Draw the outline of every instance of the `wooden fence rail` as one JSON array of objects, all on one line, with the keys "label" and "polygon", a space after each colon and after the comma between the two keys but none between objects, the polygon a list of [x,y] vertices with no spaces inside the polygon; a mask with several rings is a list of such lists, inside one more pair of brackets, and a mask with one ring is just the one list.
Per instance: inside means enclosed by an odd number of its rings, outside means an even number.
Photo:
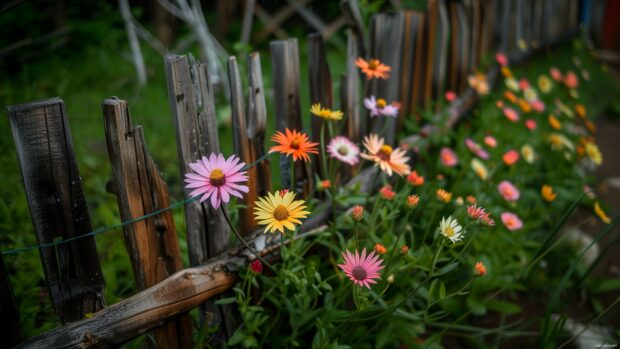
[{"label": "wooden fence rail", "polygon": [[[348,22],[346,71],[332,79],[321,35],[310,35],[308,45],[310,102],[334,108],[332,80],[340,81],[340,108],[346,117],[341,126],[345,134],[358,144],[369,131],[380,132],[392,145],[405,118],[415,117],[420,109],[429,110],[431,99],[440,99],[446,89],[453,89],[461,97],[451,105],[447,126],[452,127],[472,108],[479,96],[467,86],[467,76],[474,72],[483,56],[492,54],[494,46],[510,56],[511,62],[516,63],[576,33],[575,1],[531,0],[533,10],[524,11],[524,1],[467,0],[463,1],[429,0],[426,12],[402,11],[378,14],[373,18],[366,42],[366,32],[356,0],[344,0],[340,5]],[[229,245],[231,231],[221,211],[189,198],[189,191],[185,190],[185,214],[190,268],[182,269],[177,236],[171,212],[162,212],[124,226],[123,230],[139,293],[104,309],[102,295],[104,284],[93,236],[39,250],[51,299],[64,326],[27,340],[20,347],[114,347],[152,329],[159,347],[190,348],[191,326],[187,312],[200,305],[202,318],[207,311],[212,325],[220,325],[216,337],[223,340],[230,337],[237,327],[231,305],[215,305],[211,298],[223,296],[236,282],[235,272],[257,256],[247,249]],[[38,243],[47,243],[91,232],[90,220],[83,195],[64,104],[59,98],[9,108],[9,113]],[[148,151],[141,127],[132,125],[127,102],[111,97],[102,103],[106,138],[120,214],[123,222],[151,214],[170,205],[166,185]],[[220,149],[213,92],[206,66],[189,56],[170,55],[165,58],[169,97],[176,133],[181,177],[191,170],[189,164]],[[248,59],[248,85],[244,88],[236,59],[232,56],[228,62],[235,154],[249,164],[265,155],[265,133],[267,122],[266,93],[263,86],[260,56],[254,52]],[[294,38],[271,43],[271,57],[275,122],[278,130],[302,130],[301,89],[298,45]],[[280,238],[258,230],[252,212],[256,198],[272,190],[268,159],[248,170],[250,191],[241,202],[248,207],[239,214],[240,230],[254,250],[267,259],[278,259]],[[297,166],[294,178],[290,178],[289,160],[279,159],[283,186],[307,195],[314,191],[315,174],[321,174],[320,160],[312,166]],[[370,118],[361,108],[361,98],[371,96],[401,102],[401,118]],[[369,81],[359,73],[354,61],[360,56],[379,59],[392,67],[392,80]],[[330,220],[332,201],[325,199],[310,218],[305,221],[297,238],[309,237],[322,229]],[[357,173],[343,173],[341,179],[352,178],[347,184],[361,186],[361,192],[372,192],[374,167]],[[15,317],[8,279],[0,263],[0,308]],[[431,134],[437,130],[429,124],[417,135],[401,140],[405,143]],[[314,142],[318,140],[322,121],[314,117],[311,127]],[[498,77],[499,69],[495,64],[486,74],[492,84]],[[558,19],[552,15],[559,7],[569,16]],[[18,335],[12,339],[1,339],[15,345]]]}]

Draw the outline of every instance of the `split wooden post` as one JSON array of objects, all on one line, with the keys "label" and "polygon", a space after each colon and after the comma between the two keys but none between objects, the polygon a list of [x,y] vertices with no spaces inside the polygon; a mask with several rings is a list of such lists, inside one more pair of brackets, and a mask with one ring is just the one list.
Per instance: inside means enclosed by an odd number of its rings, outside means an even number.
[{"label": "split wooden post", "polygon": [[[315,33],[308,36],[308,55],[310,94],[310,101],[312,105],[320,103],[322,108],[333,109],[332,84],[331,75],[327,61],[323,38],[320,34]],[[314,141],[321,141],[321,131],[323,128],[325,133],[323,141],[327,144],[330,140],[326,123],[332,121],[327,121],[320,117],[311,115],[312,137]],[[314,164],[315,171],[323,176],[326,169],[321,169],[321,161],[315,161]]]},{"label": "split wooden post", "polygon": [[[189,164],[213,153],[219,153],[219,142],[213,90],[209,77],[206,64],[199,63],[185,56],[169,55],[165,60],[169,99],[172,111],[176,131],[180,170],[182,178],[191,170]],[[202,265],[210,258],[218,256],[225,252],[228,248],[231,231],[221,211],[213,209],[208,203],[201,204],[196,200],[186,204],[185,209],[187,237],[190,262],[192,266]],[[216,336],[221,337],[231,336],[234,329],[231,320],[227,313],[227,306],[216,306],[210,301],[207,305],[207,310],[213,314],[212,323],[223,323],[222,331]],[[184,197],[189,198],[190,190],[185,188]]]},{"label": "split wooden post", "polygon": [[[450,40],[449,41],[450,26],[448,13],[445,0],[438,0],[433,2],[437,9],[437,17],[438,21],[436,29],[436,35],[434,39],[436,42],[433,56],[435,61],[434,66],[432,83],[433,87],[432,96],[437,101],[443,101],[444,97],[443,93],[446,87],[446,79],[448,66],[448,56]],[[444,103],[436,103],[436,111],[440,110],[443,104]]]},{"label": "split wooden post", "polygon": [[360,143],[365,133],[365,118],[361,118],[359,102],[360,98],[360,77],[359,70],[355,63],[360,54],[358,45],[359,41],[357,34],[352,28],[347,31],[347,52],[346,73],[341,75],[341,88],[340,95],[341,109],[346,119],[346,133],[350,140],[355,143]]},{"label": "split wooden post", "polygon": [[[250,146],[246,124],[246,120],[243,91],[237,63],[236,58],[231,56],[228,61],[228,74],[230,90],[233,134],[234,151],[241,160],[247,164],[252,163]],[[257,178],[248,173],[248,185],[249,191],[239,201],[248,207],[239,209],[239,226],[241,235],[247,235],[252,230],[256,228],[257,224],[254,218],[253,210],[254,204],[258,197],[256,184]]]},{"label": "split wooden post", "polygon": [[[39,244],[50,243],[82,235],[92,231],[89,213],[84,197],[69,127],[66,109],[63,101],[57,97],[47,100],[9,107],[9,116],[34,229]],[[104,281],[97,253],[94,237],[90,236],[66,244],[40,249],[42,263],[50,295],[57,314],[63,323],[80,320],[88,313],[95,313],[104,307]]]},{"label": "split wooden post", "polygon": [[0,338],[0,347],[5,348],[14,346],[22,342],[23,336],[20,324],[20,317],[16,306],[12,289],[8,272],[5,265],[2,255],[0,253]]},{"label": "split wooden post", "polygon": [[[251,161],[254,162],[265,155],[264,142],[265,144],[265,134],[267,122],[267,114],[260,56],[258,52],[250,53],[248,64],[249,84],[248,91],[247,122],[247,129]],[[256,178],[256,193],[262,197],[271,191],[271,173],[269,160],[265,159],[248,170],[248,176]]]},{"label": "split wooden post", "polygon": [[[273,41],[270,46],[272,66],[279,69],[272,69],[272,73],[274,90],[274,99],[276,119],[276,126],[279,131],[284,132],[286,128],[302,132],[303,128],[301,115],[300,96],[300,80],[299,55],[297,39],[289,39],[285,40]],[[303,189],[303,193],[307,195],[312,191],[313,183],[312,169],[301,161],[296,162],[295,167],[295,180],[291,182],[290,175],[290,161],[292,161],[292,157],[281,156],[280,163],[284,186],[296,190],[300,185]]]},{"label": "split wooden post", "polygon": [[358,1],[356,0],[342,0],[340,6],[343,13],[347,22],[347,26],[352,30],[355,35],[357,42],[358,57],[365,57],[367,52],[365,40],[365,30]]},{"label": "split wooden post", "polygon": [[[128,221],[170,206],[167,186],[159,174],[157,167],[147,150],[141,126],[132,126],[127,102],[114,97],[103,101],[103,109],[107,146],[117,191],[116,191],[121,220]],[[157,284],[182,268],[177,235],[171,210],[146,219],[124,226],[123,230],[137,285],[141,291]],[[154,336],[159,348],[189,348],[191,344],[191,320],[188,315],[184,315],[175,321],[171,321],[154,330]]]},{"label": "split wooden post", "polygon": [[[377,98],[383,98],[389,103],[399,100],[400,80],[401,68],[404,19],[404,14],[401,12],[393,12],[389,13],[381,13],[374,16],[371,21],[370,38],[370,55],[374,58],[378,58],[385,64],[391,67],[390,75],[392,79],[375,79],[368,81],[369,85],[367,97],[373,95]],[[384,134],[379,136],[385,137],[386,144],[393,145],[395,140],[396,126],[396,118],[372,118],[370,130],[375,133],[385,130]]]}]

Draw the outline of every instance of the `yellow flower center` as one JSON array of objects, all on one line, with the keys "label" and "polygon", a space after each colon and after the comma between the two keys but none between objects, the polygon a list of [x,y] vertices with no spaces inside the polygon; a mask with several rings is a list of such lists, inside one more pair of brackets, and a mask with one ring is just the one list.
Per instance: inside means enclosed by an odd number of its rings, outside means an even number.
[{"label": "yellow flower center", "polygon": [[298,150],[300,147],[300,142],[299,138],[295,138],[291,141],[290,146],[292,148]]},{"label": "yellow flower center", "polygon": [[360,266],[356,266],[352,271],[351,273],[354,278],[360,281],[365,280],[367,276],[367,274],[366,270],[362,267]]},{"label": "yellow flower center", "polygon": [[326,118],[330,118],[332,113],[329,109],[324,109],[322,110],[321,110],[319,114],[320,114],[321,117]]},{"label": "yellow flower center", "polygon": [[211,173],[209,179],[211,185],[214,186],[218,187],[223,185],[226,183],[226,179],[224,174],[222,170],[220,169],[213,169]]},{"label": "yellow flower center", "polygon": [[379,100],[378,98],[376,105],[380,108],[385,108],[387,104],[386,100],[381,98]]},{"label": "yellow flower center", "polygon": [[384,145],[380,147],[379,151],[376,155],[382,160],[384,161],[388,161],[390,158],[391,153],[392,155],[393,149],[391,146],[387,145]]},{"label": "yellow flower center", "polygon": [[445,228],[445,235],[448,237],[453,237],[455,233],[453,228],[449,226]]},{"label": "yellow flower center", "polygon": [[344,156],[348,154],[348,149],[347,147],[343,145],[344,146],[339,147],[337,151],[339,154]]},{"label": "yellow flower center", "polygon": [[368,69],[372,70],[376,70],[378,67],[380,63],[381,62],[377,59],[371,59],[368,63]]},{"label": "yellow flower center", "polygon": [[280,206],[276,207],[273,213],[274,218],[279,221],[283,221],[287,219],[289,216],[289,212],[287,208],[283,205],[278,205]]}]

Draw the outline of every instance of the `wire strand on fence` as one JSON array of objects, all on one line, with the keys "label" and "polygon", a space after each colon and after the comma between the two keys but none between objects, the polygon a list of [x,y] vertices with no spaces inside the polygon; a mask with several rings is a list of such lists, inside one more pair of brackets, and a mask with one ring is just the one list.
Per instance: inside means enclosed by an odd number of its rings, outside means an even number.
[{"label": "wire strand on fence", "polygon": [[[8,255],[20,253],[38,249],[54,247],[72,242],[84,238],[94,236],[134,223],[144,220],[184,205],[190,202],[192,202],[200,198],[200,195],[198,195],[173,204],[167,207],[133,219],[109,226],[102,227],[82,235],[72,237],[67,239],[50,242],[49,243],[37,244],[20,248],[3,251],[1,251],[1,255]],[[268,157],[274,153],[268,153],[255,161],[243,167],[243,170],[247,170],[268,158]]]}]

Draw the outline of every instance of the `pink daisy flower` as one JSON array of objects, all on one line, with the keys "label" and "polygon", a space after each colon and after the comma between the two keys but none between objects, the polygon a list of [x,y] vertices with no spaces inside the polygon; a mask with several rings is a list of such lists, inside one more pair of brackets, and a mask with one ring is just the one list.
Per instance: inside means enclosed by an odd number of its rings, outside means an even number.
[{"label": "pink daisy flower", "polygon": [[475,142],[471,139],[470,138],[466,138],[464,142],[470,151],[477,156],[484,160],[490,159],[489,158],[489,153],[482,149],[480,145]]},{"label": "pink daisy flower", "polygon": [[535,111],[539,112],[543,112],[545,109],[545,104],[540,100],[535,100],[531,102],[530,103],[530,104]]},{"label": "pink daisy flower", "polygon": [[394,117],[398,115],[399,111],[399,106],[395,103],[387,104],[386,100],[382,98],[376,99],[374,95],[369,98],[365,98],[364,103],[365,107],[370,111],[370,116],[372,117],[381,115],[386,116]]},{"label": "pink daisy flower", "polygon": [[454,101],[457,97],[456,93],[452,91],[446,91],[445,94],[445,99],[449,102],[450,102]]},{"label": "pink daisy flower", "polygon": [[521,79],[520,79],[518,84],[520,89],[523,91],[527,89],[529,86],[529,81],[527,79],[523,78]]},{"label": "pink daisy flower", "polygon": [[525,125],[527,129],[531,130],[535,130],[537,128],[537,124],[536,120],[532,119],[528,119],[525,121]]},{"label": "pink daisy flower", "polygon": [[359,162],[359,155],[360,151],[359,148],[346,137],[342,136],[337,136],[330,141],[326,149],[330,156],[349,165],[354,166]]},{"label": "pink daisy flower", "polygon": [[219,208],[222,202],[229,203],[231,195],[242,199],[241,192],[246,193],[250,190],[246,185],[242,185],[237,183],[247,181],[247,173],[241,169],[245,166],[245,162],[239,162],[239,158],[233,155],[226,160],[222,154],[211,153],[208,159],[204,156],[196,162],[188,164],[195,173],[185,173],[186,189],[195,189],[189,194],[192,196],[202,195],[200,203],[210,198],[211,204],[215,209]]},{"label": "pink daisy flower", "polygon": [[481,219],[486,213],[485,209],[474,204],[475,205],[468,205],[467,208],[467,212],[470,218],[475,219],[473,220]]},{"label": "pink daisy flower", "polygon": [[501,53],[497,52],[499,53],[496,53],[495,58],[499,65],[501,66],[507,66],[508,64],[508,59],[505,54]]},{"label": "pink daisy flower", "polygon": [[519,191],[511,182],[504,180],[498,185],[498,190],[503,197],[506,201],[514,201],[518,200],[520,196],[520,192]]},{"label": "pink daisy flower", "polygon": [[343,264],[339,264],[339,266],[351,280],[356,285],[360,286],[365,286],[370,289],[370,285],[376,283],[375,279],[381,278],[379,272],[383,269],[382,262],[379,258],[373,251],[366,257],[366,249],[363,249],[361,257],[356,249],[355,256],[348,251],[342,253],[345,263]]},{"label": "pink daisy flower", "polygon": [[562,80],[563,79],[561,71],[557,68],[556,67],[552,67],[550,70],[550,74],[553,80],[558,81]]},{"label": "pink daisy flower", "polygon": [[492,148],[495,148],[497,145],[497,141],[494,137],[489,135],[484,138],[484,143],[488,146]]},{"label": "pink daisy flower", "polygon": [[519,120],[519,116],[518,112],[511,108],[507,107],[503,109],[503,113],[506,118],[513,122],[517,122]]},{"label": "pink daisy flower", "polygon": [[503,224],[505,225],[508,230],[513,231],[521,229],[523,227],[523,223],[519,217],[515,214],[510,212],[503,212],[501,215],[501,219]]},{"label": "pink daisy flower", "polygon": [[506,165],[510,166],[514,164],[519,160],[520,156],[518,152],[518,151],[514,150],[510,150],[503,155],[503,160]]},{"label": "pink daisy flower", "polygon": [[569,88],[573,89],[577,87],[578,85],[578,78],[576,74],[572,71],[569,71],[564,78],[564,84]]},{"label": "pink daisy flower", "polygon": [[458,159],[454,151],[449,148],[445,147],[441,149],[440,155],[440,159],[443,165],[449,167],[453,167],[457,165],[458,163]]}]

